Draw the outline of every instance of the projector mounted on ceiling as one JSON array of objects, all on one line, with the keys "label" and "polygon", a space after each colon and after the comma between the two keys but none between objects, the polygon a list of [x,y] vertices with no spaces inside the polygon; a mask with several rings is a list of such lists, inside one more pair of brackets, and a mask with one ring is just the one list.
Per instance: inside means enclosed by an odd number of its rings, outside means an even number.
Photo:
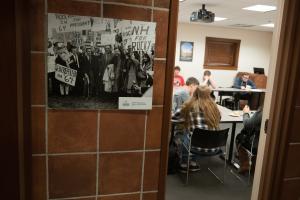
[{"label": "projector mounted on ceiling", "polygon": [[190,19],[191,22],[201,22],[210,23],[214,22],[215,14],[213,12],[209,11],[208,12],[205,8],[205,4],[203,4],[202,7],[202,9],[199,9],[199,11],[192,12]]}]

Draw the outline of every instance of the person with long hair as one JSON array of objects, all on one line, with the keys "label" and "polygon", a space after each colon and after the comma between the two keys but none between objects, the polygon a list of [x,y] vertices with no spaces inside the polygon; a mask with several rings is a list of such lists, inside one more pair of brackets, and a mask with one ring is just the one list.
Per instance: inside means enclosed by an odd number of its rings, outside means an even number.
[{"label": "person with long hair", "polygon": [[[207,86],[199,86],[195,90],[191,99],[184,103],[180,111],[179,116],[184,119],[185,132],[181,138],[182,142],[187,147],[190,143],[191,136],[195,128],[210,130],[219,130],[219,124],[221,117],[219,110],[216,104],[210,95],[212,90]],[[182,147],[182,157],[180,167],[180,171],[185,173],[187,168],[187,163],[188,153],[186,149]],[[190,171],[198,171],[199,167],[192,158],[190,165]],[[178,114],[176,112],[175,116]]]}]

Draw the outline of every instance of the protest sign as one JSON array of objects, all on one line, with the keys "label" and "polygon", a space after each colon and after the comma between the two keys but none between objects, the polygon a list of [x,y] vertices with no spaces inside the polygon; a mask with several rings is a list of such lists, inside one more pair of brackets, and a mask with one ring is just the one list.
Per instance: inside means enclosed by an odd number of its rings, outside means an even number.
[{"label": "protest sign", "polygon": [[72,86],[76,86],[75,85],[77,74],[77,70],[72,69],[58,64],[56,64],[55,67],[55,78],[60,81]]}]

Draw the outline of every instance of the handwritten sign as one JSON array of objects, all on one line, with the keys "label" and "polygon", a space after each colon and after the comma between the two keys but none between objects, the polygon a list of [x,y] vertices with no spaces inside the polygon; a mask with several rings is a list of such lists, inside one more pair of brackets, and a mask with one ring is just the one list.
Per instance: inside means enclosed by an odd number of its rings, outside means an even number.
[{"label": "handwritten sign", "polygon": [[76,86],[75,85],[77,74],[77,70],[72,69],[58,64],[56,64],[55,69],[55,78],[60,81],[72,86]]}]

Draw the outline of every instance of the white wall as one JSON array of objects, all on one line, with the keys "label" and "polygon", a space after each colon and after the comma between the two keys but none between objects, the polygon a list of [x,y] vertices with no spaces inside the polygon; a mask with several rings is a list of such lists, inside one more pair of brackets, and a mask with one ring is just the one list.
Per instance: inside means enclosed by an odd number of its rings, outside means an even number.
[{"label": "white wall", "polygon": [[[181,73],[186,80],[188,77],[193,76],[200,80],[202,78],[203,70],[205,47],[205,37],[213,37],[233,39],[240,39],[241,41],[238,65],[238,71],[229,70],[210,70],[218,86],[224,87],[228,87],[232,86],[233,80],[237,72],[236,71],[253,72],[253,67],[258,67],[265,68],[265,74],[267,74],[269,65],[271,49],[272,33],[268,32],[257,31],[215,27],[199,25],[200,24],[188,24],[180,23],[178,26],[177,40],[176,59],[175,63],[181,67]],[[189,41],[194,42],[193,62],[185,62],[179,61],[180,45],[180,41]]]}]

